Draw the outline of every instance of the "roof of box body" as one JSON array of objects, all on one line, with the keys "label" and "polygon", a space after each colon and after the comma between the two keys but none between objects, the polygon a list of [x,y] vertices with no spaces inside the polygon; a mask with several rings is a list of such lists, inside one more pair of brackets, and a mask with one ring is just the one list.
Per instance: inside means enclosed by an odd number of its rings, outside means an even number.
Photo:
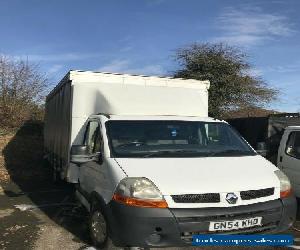
[{"label": "roof of box body", "polygon": [[95,82],[100,81],[105,79],[105,82],[111,83],[116,82],[120,83],[120,79],[125,84],[130,84],[150,86],[156,86],[179,87],[197,89],[202,89],[204,88],[209,89],[211,83],[207,80],[203,81],[192,79],[188,79],[169,77],[139,75],[125,74],[105,72],[86,71],[78,70],[70,70],[62,79],[52,91],[48,94],[47,99],[51,97],[60,87],[66,83],[66,81],[71,80],[73,84],[77,82]]},{"label": "roof of box body", "polygon": [[158,86],[179,87],[201,89],[205,88],[208,89],[211,83],[207,80],[203,81],[192,79],[188,79],[168,77],[137,75],[125,74],[104,72],[82,71],[77,70],[73,70],[68,73],[70,73],[70,80],[75,81],[93,82],[97,82],[103,80],[106,82],[116,82],[120,83],[120,80],[125,84],[145,85],[154,86]]},{"label": "roof of box body", "polygon": [[[121,115],[174,115],[208,117],[208,97],[209,81],[201,81],[190,79],[178,79],[166,77],[142,76],[84,71],[70,71],[53,91],[47,96],[47,103],[51,102],[53,96],[56,96],[60,101],[58,105],[62,103],[71,103],[72,109],[72,117],[79,117],[83,118],[98,113]],[[70,93],[71,99],[65,99],[67,93]]]}]

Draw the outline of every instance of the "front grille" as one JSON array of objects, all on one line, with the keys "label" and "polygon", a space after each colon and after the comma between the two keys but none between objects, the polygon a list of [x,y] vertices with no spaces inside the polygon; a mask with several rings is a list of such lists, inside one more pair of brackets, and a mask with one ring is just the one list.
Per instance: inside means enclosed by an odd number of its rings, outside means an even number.
[{"label": "front grille", "polygon": [[242,200],[249,200],[264,197],[270,196],[274,194],[274,188],[265,188],[267,189],[251,190],[245,191],[241,191],[240,194]]},{"label": "front grille", "polygon": [[220,202],[220,194],[218,193],[207,193],[205,194],[194,194],[176,195],[172,195],[172,199],[173,199],[175,203],[216,203]]},{"label": "front grille", "polygon": [[262,210],[247,212],[234,213],[226,214],[221,214],[212,216],[208,216],[188,217],[177,217],[178,222],[182,223],[199,222],[221,221],[226,220],[232,220],[248,218],[249,217],[262,216],[263,213],[266,213],[270,215],[272,214],[276,214],[281,212],[281,208],[274,208],[270,209]]}]

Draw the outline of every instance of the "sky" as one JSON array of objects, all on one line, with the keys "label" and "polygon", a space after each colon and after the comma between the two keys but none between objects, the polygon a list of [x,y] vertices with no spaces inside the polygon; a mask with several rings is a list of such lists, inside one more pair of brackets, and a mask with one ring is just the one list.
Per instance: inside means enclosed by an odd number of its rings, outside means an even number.
[{"label": "sky", "polygon": [[270,104],[268,108],[289,112],[300,112],[300,0],[294,0],[176,0],[71,0],[0,0],[0,54],[16,58],[21,58],[40,65],[40,69],[46,74],[53,86],[71,69],[151,75],[170,76],[179,66],[174,60],[174,54],[177,49],[193,43],[222,42],[239,47],[249,55],[248,59],[253,67],[251,74],[261,77],[271,86],[280,90],[279,100]]}]

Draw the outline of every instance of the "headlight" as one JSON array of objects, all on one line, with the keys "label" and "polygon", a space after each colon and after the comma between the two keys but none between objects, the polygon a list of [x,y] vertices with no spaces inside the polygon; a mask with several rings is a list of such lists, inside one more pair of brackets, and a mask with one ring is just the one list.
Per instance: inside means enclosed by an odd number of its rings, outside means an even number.
[{"label": "headlight", "polygon": [[274,172],[278,178],[280,182],[280,197],[283,198],[290,196],[292,192],[291,189],[291,185],[289,180],[287,176],[280,170],[277,170]]},{"label": "headlight", "polygon": [[166,208],[167,204],[158,188],[149,180],[146,178],[124,178],[119,184],[116,189],[113,199],[114,200],[121,203],[132,206],[147,207]]}]

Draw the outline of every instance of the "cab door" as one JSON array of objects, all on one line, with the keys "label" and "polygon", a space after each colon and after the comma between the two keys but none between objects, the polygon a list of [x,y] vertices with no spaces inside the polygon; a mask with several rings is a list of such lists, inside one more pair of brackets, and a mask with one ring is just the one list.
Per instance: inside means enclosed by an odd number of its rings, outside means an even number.
[{"label": "cab door", "polygon": [[97,120],[92,119],[88,122],[85,133],[83,144],[84,145],[88,146],[89,150],[89,155],[94,155],[96,160],[85,163],[81,165],[79,171],[79,185],[81,190],[87,195],[96,190],[100,192],[104,191],[106,184],[107,177],[105,176],[106,172],[106,163],[104,159],[103,144],[103,139],[101,131],[101,123]]},{"label": "cab door", "polygon": [[279,156],[279,163],[278,165],[281,169],[289,178],[296,196],[300,197],[300,130],[298,131],[292,131],[287,135],[287,139],[285,145],[281,145],[281,152]]}]

